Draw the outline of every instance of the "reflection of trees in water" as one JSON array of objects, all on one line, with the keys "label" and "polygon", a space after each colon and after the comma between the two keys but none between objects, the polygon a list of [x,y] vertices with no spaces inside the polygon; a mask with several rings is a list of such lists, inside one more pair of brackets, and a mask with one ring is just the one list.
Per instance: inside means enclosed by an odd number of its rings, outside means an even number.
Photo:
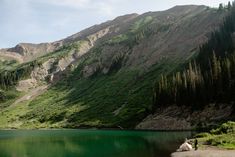
[{"label": "reflection of trees in water", "polygon": [[154,149],[150,151],[154,152],[151,154],[154,154],[154,157],[166,157],[170,156],[170,153],[174,152],[184,140],[186,138],[192,137],[192,132],[171,132],[161,131],[163,132],[154,133],[153,132],[151,136],[151,132],[148,136],[145,136],[145,138],[148,142],[149,146],[150,145],[152,146],[150,148]]},{"label": "reflection of trees in water", "polygon": [[190,133],[168,132],[117,132],[87,131],[89,132],[81,131],[75,131],[44,131],[30,132],[23,136],[14,136],[0,140],[0,156],[7,157],[75,157],[132,157],[161,157],[168,156],[171,151],[174,151],[180,141],[181,142],[185,138],[190,136]]}]

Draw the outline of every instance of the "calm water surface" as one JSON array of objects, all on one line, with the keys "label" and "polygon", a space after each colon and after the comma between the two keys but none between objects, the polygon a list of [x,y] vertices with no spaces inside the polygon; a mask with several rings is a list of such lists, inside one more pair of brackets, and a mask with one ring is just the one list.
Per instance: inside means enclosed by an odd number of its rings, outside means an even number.
[{"label": "calm water surface", "polygon": [[105,131],[79,130],[40,130],[35,131],[0,131],[0,157],[170,157],[171,152],[175,151],[181,142],[187,137],[191,137],[191,132],[159,132],[125,131]]}]

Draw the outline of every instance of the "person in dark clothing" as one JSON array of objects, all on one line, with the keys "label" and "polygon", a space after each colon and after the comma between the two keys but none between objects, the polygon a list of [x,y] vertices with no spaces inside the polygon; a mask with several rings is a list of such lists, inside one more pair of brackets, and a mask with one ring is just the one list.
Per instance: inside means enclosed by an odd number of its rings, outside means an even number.
[{"label": "person in dark clothing", "polygon": [[196,138],[194,144],[195,150],[199,149],[198,148],[198,140]]}]

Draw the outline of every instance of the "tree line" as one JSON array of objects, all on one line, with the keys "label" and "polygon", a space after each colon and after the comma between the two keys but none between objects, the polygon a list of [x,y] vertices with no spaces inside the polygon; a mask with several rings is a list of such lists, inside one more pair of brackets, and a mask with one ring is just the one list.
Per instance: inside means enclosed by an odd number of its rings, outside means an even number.
[{"label": "tree line", "polygon": [[200,66],[196,61],[190,62],[185,70],[176,73],[170,76],[162,75],[154,91],[154,101],[155,107],[169,105],[173,104],[182,105],[189,105],[196,108],[200,108],[209,103],[224,103],[228,102],[235,101],[235,54],[233,54],[223,58],[218,58],[214,53],[209,61],[209,70],[203,71]]},{"label": "tree line", "polygon": [[29,77],[32,71],[35,67],[41,65],[36,61],[32,61],[32,62],[25,64],[13,70],[5,70],[1,72],[0,73],[0,89],[6,90],[7,89],[12,86],[16,85],[18,81],[24,78],[25,78]]}]

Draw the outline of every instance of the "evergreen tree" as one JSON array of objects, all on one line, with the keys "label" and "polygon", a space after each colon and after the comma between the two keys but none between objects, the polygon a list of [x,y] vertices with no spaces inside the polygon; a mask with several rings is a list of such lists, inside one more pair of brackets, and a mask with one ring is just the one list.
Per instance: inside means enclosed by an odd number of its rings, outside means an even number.
[{"label": "evergreen tree", "polygon": [[228,9],[229,10],[230,10],[232,6],[230,0],[228,3],[228,7],[227,5]]},{"label": "evergreen tree", "polygon": [[224,8],[222,3],[219,4],[219,9],[217,10],[222,11],[223,11]]}]

